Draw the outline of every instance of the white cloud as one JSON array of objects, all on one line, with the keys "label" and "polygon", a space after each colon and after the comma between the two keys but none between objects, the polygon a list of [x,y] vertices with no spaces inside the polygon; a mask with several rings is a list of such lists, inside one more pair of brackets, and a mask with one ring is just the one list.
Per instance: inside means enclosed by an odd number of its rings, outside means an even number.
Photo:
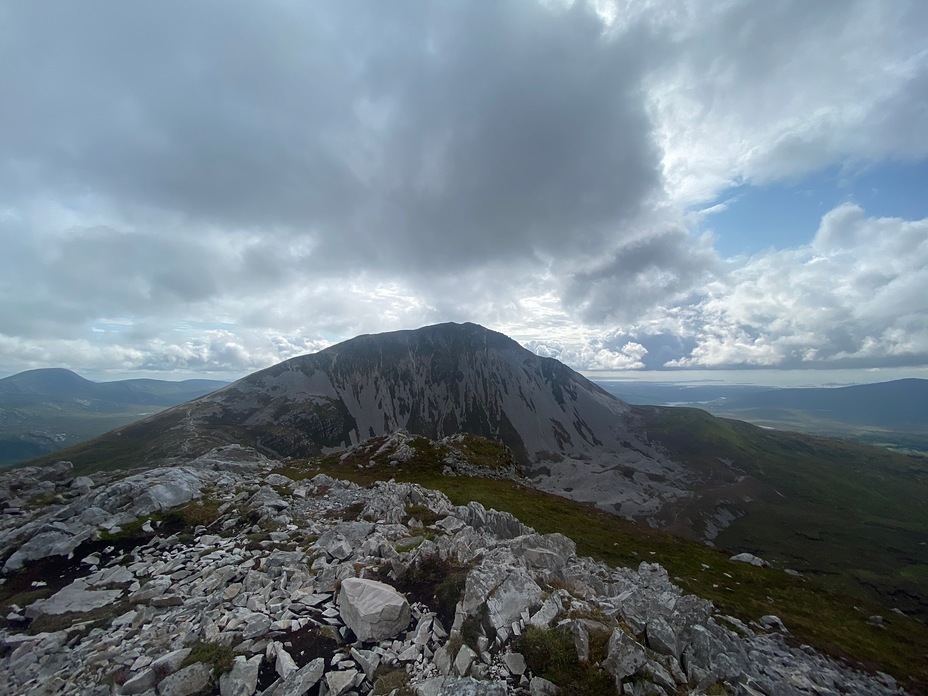
[{"label": "white cloud", "polygon": [[928,220],[907,221],[896,218],[872,218],[856,205],[845,204],[825,214],[812,244],[800,248],[755,255],[707,287],[703,299],[688,309],[688,323],[698,344],[690,354],[668,363],[671,367],[750,365],[793,367],[803,365],[867,364],[881,358],[890,363],[922,364],[928,360]]},{"label": "white cloud", "polygon": [[719,259],[712,238],[691,231],[732,184],[794,180],[822,168],[928,157],[928,4],[916,0],[825,2],[533,2],[499,0],[488,7],[469,3],[293,3],[231,4],[218,13],[204,5],[83,3],[53,10],[39,1],[5,7],[0,92],[16,96],[0,105],[0,371],[55,364],[93,371],[146,369],[181,375],[204,370],[236,375],[355,335],[451,320],[480,322],[581,369],[632,369],[686,366],[915,363],[927,359],[925,222],[873,218],[851,204],[829,212],[810,246],[735,260]]},{"label": "white cloud", "polygon": [[745,182],[760,184],[801,176],[835,164],[895,158],[917,160],[928,156],[928,132],[918,126],[928,115],[928,5],[920,2],[815,2],[759,3],[745,2],[707,3],[696,0],[685,4],[685,11],[660,13],[657,22],[671,39],[666,64],[648,78],[648,99],[655,116],[670,196],[686,204],[711,200],[727,187]]}]

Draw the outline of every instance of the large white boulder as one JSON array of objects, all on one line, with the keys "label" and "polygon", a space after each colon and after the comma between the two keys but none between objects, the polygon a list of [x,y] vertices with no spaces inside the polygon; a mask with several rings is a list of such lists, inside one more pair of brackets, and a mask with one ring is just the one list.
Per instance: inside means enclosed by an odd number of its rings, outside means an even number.
[{"label": "large white boulder", "polygon": [[408,626],[410,621],[410,609],[406,598],[389,585],[373,580],[357,578],[348,578],[342,581],[339,597],[339,606],[341,618],[361,641],[378,641],[391,638]]}]

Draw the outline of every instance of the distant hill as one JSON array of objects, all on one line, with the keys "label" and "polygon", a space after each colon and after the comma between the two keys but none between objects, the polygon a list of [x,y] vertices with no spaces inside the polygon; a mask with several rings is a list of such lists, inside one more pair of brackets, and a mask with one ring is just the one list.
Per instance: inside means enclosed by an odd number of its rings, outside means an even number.
[{"label": "distant hill", "polygon": [[198,397],[225,386],[226,382],[211,380],[188,380],[176,382],[150,379],[138,379],[96,383],[66,369],[50,368],[26,371],[0,380],[0,466],[15,464],[96,436],[164,409]]},{"label": "distant hill", "polygon": [[778,389],[755,393],[737,395],[725,402],[724,407],[729,410],[752,409],[786,409],[805,412],[816,417],[862,425],[889,426],[928,426],[928,380],[911,378],[870,384],[831,388],[798,388]]}]

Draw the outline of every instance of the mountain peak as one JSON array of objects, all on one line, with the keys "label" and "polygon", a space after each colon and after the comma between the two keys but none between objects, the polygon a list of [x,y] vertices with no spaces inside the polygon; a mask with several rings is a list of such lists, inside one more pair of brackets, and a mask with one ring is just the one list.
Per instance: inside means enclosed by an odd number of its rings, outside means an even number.
[{"label": "mountain peak", "polygon": [[618,432],[626,405],[556,360],[538,357],[504,335],[473,323],[446,323],[412,330],[360,336],[314,354],[301,356],[251,375],[209,399],[211,409],[221,409],[220,421],[267,425],[268,432],[263,442],[279,454],[314,454],[326,449],[349,446],[371,437],[402,429],[434,439],[462,432],[498,439],[512,448],[521,463],[532,462],[543,452],[580,452],[603,445],[600,434]]},{"label": "mountain peak", "polygon": [[65,368],[40,368],[22,372],[5,378],[0,379],[0,393],[17,394],[57,394],[77,395],[93,387],[94,383]]}]

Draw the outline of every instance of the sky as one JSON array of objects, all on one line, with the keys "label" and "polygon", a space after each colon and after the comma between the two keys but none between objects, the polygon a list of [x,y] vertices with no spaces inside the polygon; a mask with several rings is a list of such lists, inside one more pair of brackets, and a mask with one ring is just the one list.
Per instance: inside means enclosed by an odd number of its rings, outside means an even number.
[{"label": "sky", "polygon": [[818,371],[862,375],[924,376],[928,358],[928,6],[923,0],[714,1],[400,0],[120,2],[34,0],[0,7],[0,376],[38,367],[67,367],[95,380],[132,376],[233,378],[354,336],[449,321],[480,323],[581,371],[638,374]]}]

